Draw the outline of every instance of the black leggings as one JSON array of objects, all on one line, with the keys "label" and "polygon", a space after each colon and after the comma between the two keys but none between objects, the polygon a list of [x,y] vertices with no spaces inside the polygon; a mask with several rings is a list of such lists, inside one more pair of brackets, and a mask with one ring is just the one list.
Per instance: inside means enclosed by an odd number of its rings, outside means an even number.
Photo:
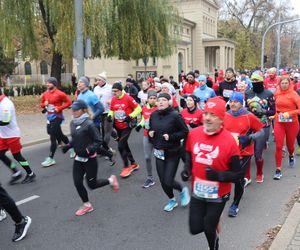
[{"label": "black leggings", "polygon": [[63,120],[64,119],[58,118],[53,119],[55,120],[50,121],[50,124],[47,124],[47,132],[50,136],[51,145],[50,146],[50,157],[53,158],[57,148],[57,142],[59,142],[60,143],[62,141],[66,144],[70,143],[68,137],[64,135],[61,128],[61,124]]},{"label": "black leggings", "polygon": [[163,160],[156,158],[156,167],[160,182],[163,189],[163,190],[169,198],[170,199],[174,198],[174,196],[173,189],[177,190],[180,192],[182,191],[182,187],[181,184],[176,181],[175,182],[175,177],[177,170],[180,158],[179,152],[177,152],[177,154],[168,155],[168,154],[169,153],[165,152],[165,160]]},{"label": "black leggings", "polygon": [[[23,167],[27,174],[31,174],[32,172],[32,171],[28,163],[21,153],[22,152],[18,152],[18,153],[13,154],[14,159],[19,162],[19,164]],[[11,171],[16,172],[17,172],[17,168],[12,169],[12,161],[6,155],[6,150],[1,150],[0,153],[0,159]]]},{"label": "black leggings", "polygon": [[226,203],[226,201],[220,202],[209,202],[191,197],[191,200],[189,214],[189,221],[190,233],[194,235],[204,232],[208,242],[209,249],[213,250],[216,246],[216,242],[218,239],[216,231],[217,226]]},{"label": "black leggings", "polygon": [[251,167],[250,166],[251,160],[251,156],[243,156],[240,162],[241,167],[241,171],[243,174],[243,178],[242,178],[235,182],[234,191],[234,198],[233,203],[234,205],[239,206],[240,201],[244,193],[244,188],[245,182],[244,178],[247,168]]},{"label": "black leggings", "polygon": [[4,208],[6,211],[11,217],[15,223],[19,223],[21,222],[23,217],[21,213],[17,207],[14,201],[9,195],[4,188],[0,185],[0,208]]},{"label": "black leggings", "polygon": [[135,162],[133,156],[128,144],[128,140],[131,132],[131,129],[130,128],[126,128],[124,129],[117,129],[116,128],[119,139],[118,140],[118,149],[121,155],[121,157],[123,161],[124,167],[128,167],[129,165],[129,160],[133,165]]},{"label": "black leggings", "polygon": [[83,179],[85,174],[86,174],[86,178],[87,184],[90,189],[96,189],[106,185],[110,185],[108,179],[98,179],[97,181],[97,173],[98,169],[97,160],[96,158],[92,158],[85,162],[81,162],[74,160],[73,167],[73,178],[74,184],[80,197],[84,203],[89,201],[87,191],[83,184]]}]

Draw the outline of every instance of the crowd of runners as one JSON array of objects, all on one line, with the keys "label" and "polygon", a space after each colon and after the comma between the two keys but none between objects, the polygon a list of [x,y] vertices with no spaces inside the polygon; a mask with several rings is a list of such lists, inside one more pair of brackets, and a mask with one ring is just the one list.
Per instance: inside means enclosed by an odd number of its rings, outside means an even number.
[{"label": "crowd of runners", "polygon": [[[46,117],[46,126],[50,139],[50,153],[41,164],[45,168],[55,164],[55,153],[58,147],[73,159],[73,182],[83,205],[74,213],[79,217],[94,210],[88,196],[88,192],[84,185],[84,178],[90,190],[109,185],[115,193],[119,188],[118,178],[114,175],[102,179],[97,178],[97,155],[105,156],[110,165],[120,169],[120,178],[126,178],[141,167],[146,169],[145,183],[141,184],[146,190],[157,183],[152,172],[155,165],[158,178],[167,201],[162,210],[170,213],[178,204],[174,194],[174,189],[180,193],[180,205],[184,207],[189,205],[189,225],[191,234],[198,234],[204,232],[210,249],[219,249],[220,218],[226,203],[230,199],[231,185],[234,184],[233,199],[227,212],[229,217],[237,217],[245,187],[251,183],[253,179],[258,183],[264,183],[264,150],[268,149],[269,143],[275,143],[275,153],[274,180],[280,180],[283,176],[282,169],[284,156],[288,158],[288,166],[295,167],[295,154],[300,155],[299,117],[300,113],[300,90],[299,73],[297,69],[279,70],[272,68],[265,71],[245,71],[235,72],[231,67],[225,71],[217,69],[214,76],[200,75],[198,70],[185,74],[182,70],[177,83],[172,76],[168,79],[163,76],[148,79],[138,84],[130,74],[125,83],[118,81],[112,84],[108,82],[106,72],[99,73],[93,85],[88,77],[80,77],[77,84],[76,98],[72,103],[70,97],[57,88],[58,82],[53,76],[47,80],[47,91],[42,94],[40,106]],[[26,176],[20,183],[25,184],[39,179],[21,153],[20,132],[17,123],[14,105],[8,97],[0,95],[0,160],[13,172],[9,184],[14,184],[22,178],[22,172],[6,154],[9,149],[16,162],[26,171]],[[6,218],[6,211],[16,223],[16,230],[12,241],[18,241],[25,237],[31,222],[31,217],[22,215],[6,191],[0,185],[0,221]],[[133,129],[143,133],[142,139],[145,161],[137,163],[128,141]],[[73,117],[70,125],[71,139],[62,133],[61,124],[64,119],[63,110],[71,106]],[[187,186],[175,179],[178,168],[183,182],[191,181]],[[256,166],[256,173],[251,175],[250,170],[252,155]],[[121,155],[122,165],[118,167],[115,160],[116,151]],[[111,138],[117,142],[117,149],[113,149],[110,145]],[[297,141],[299,148],[294,148]]]}]

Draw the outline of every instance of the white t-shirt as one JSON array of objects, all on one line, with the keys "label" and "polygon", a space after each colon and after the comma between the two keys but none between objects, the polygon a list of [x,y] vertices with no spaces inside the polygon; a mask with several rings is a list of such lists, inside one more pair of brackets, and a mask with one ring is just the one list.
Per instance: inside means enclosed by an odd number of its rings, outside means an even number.
[{"label": "white t-shirt", "polygon": [[7,138],[20,137],[21,135],[20,130],[17,123],[15,109],[13,102],[9,99],[9,98],[5,97],[4,98],[0,103],[0,121],[1,121],[5,122],[10,120],[9,124],[5,126],[0,126],[0,138]]},{"label": "white t-shirt", "polygon": [[146,105],[147,100],[148,96],[148,93],[143,93],[145,92],[141,90],[141,91],[138,92],[138,96],[137,96],[141,101],[140,105],[142,106]]},{"label": "white t-shirt", "polygon": [[108,83],[107,82],[104,86],[100,87],[99,85],[94,88],[94,92],[98,98],[101,103],[103,104],[104,108],[104,113],[108,113],[110,105],[110,103],[112,96],[112,86]]}]

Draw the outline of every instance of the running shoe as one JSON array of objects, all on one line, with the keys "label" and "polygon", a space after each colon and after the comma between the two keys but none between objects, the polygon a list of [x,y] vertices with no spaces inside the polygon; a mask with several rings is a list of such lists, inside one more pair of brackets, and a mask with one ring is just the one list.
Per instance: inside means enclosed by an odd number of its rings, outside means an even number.
[{"label": "running shoe", "polygon": [[147,178],[142,187],[144,188],[148,188],[154,185],[155,185],[155,180],[154,182],[153,178]]},{"label": "running shoe", "polygon": [[293,155],[289,155],[289,165],[290,167],[294,167],[295,165],[296,160],[294,156],[294,153]]},{"label": "running shoe", "polygon": [[171,212],[174,208],[178,206],[178,204],[175,199],[174,197],[173,199],[169,199],[168,203],[167,204],[164,208],[164,211],[169,212]]},{"label": "running shoe", "polygon": [[94,210],[92,206],[85,206],[85,205],[81,207],[76,211],[75,215],[76,213],[76,216],[81,216],[93,211]]},{"label": "running shoe", "polygon": [[247,178],[244,178],[244,182],[246,183],[244,185],[245,189],[250,183],[251,185],[252,180]]},{"label": "running shoe", "polygon": [[53,158],[49,157],[47,157],[44,162],[43,162],[40,164],[44,167],[49,167],[55,164],[56,164],[56,162]]},{"label": "running shoe", "polygon": [[299,156],[300,156],[300,146],[299,146],[296,151],[296,155]]},{"label": "running shoe", "polygon": [[183,207],[187,206],[189,204],[190,200],[190,196],[189,191],[187,187],[184,187],[182,190],[181,194],[180,192],[181,206]]},{"label": "running shoe", "polygon": [[28,216],[25,216],[22,220],[22,222],[18,224],[15,224],[16,228],[15,227],[15,232],[13,236],[12,241],[15,242],[22,240],[26,235],[29,228],[31,224],[32,219]]},{"label": "running shoe", "polygon": [[264,180],[264,175],[257,175],[256,178],[256,182],[258,183],[262,183]]},{"label": "running shoe", "polygon": [[121,172],[120,175],[122,178],[125,178],[130,176],[133,171],[132,167],[130,166],[126,167],[124,167]]},{"label": "running shoe", "polygon": [[237,206],[233,204],[232,204],[229,209],[228,212],[228,216],[231,217],[236,217],[239,211],[239,210],[238,206]]},{"label": "running shoe", "polygon": [[30,183],[34,181],[36,177],[36,176],[32,171],[32,174],[30,175],[27,174],[25,178],[23,179],[21,183],[23,184]]},{"label": "running shoe", "polygon": [[76,157],[76,154],[73,148],[71,148],[69,150],[71,160],[72,159]]},{"label": "running shoe", "polygon": [[281,176],[282,178],[282,173],[280,169],[276,169],[276,171],[273,178],[275,180],[280,180]]},{"label": "running shoe", "polygon": [[133,164],[130,165],[130,166],[132,169],[132,171],[135,171],[139,169],[139,164],[135,163]]},{"label": "running shoe", "polygon": [[17,173],[12,174],[11,179],[9,182],[10,186],[11,185],[17,184],[16,183],[20,178],[21,180],[22,174],[22,173],[20,170],[16,172]]},{"label": "running shoe", "polygon": [[7,218],[6,212],[2,209],[0,209],[0,222]]},{"label": "running shoe", "polygon": [[110,185],[114,192],[118,192],[119,188],[119,184],[116,176],[115,175],[111,175],[109,179],[110,179]]}]

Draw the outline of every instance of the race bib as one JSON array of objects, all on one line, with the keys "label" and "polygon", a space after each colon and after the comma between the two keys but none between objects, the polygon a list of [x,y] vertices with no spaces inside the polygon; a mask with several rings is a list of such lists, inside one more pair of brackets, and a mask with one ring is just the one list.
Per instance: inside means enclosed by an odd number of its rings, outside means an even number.
[{"label": "race bib", "polygon": [[54,112],[55,110],[55,106],[51,104],[48,104],[46,107],[47,111],[50,112]]},{"label": "race bib", "polygon": [[284,114],[279,114],[278,119],[279,122],[292,122],[292,118],[290,117],[286,118],[282,115]]},{"label": "race bib", "polygon": [[89,158],[77,156],[76,154],[75,159],[76,161],[83,162],[87,162]]},{"label": "race bib", "polygon": [[215,199],[219,198],[218,192],[219,190],[219,184],[218,182],[203,180],[199,178],[196,177],[194,181],[194,185],[193,192],[196,196],[200,198],[211,199]]},{"label": "race bib", "polygon": [[149,120],[145,120],[144,123],[144,128],[148,130],[150,129]]},{"label": "race bib", "polygon": [[229,90],[225,89],[224,91],[223,89],[223,97],[229,98],[232,94],[233,92],[233,90]]},{"label": "race bib", "polygon": [[155,157],[162,160],[165,160],[164,150],[162,150],[154,149],[154,153],[153,151]]},{"label": "race bib", "polygon": [[114,112],[115,119],[119,121],[123,121],[126,117],[126,115],[125,111],[121,110],[118,110]]}]

